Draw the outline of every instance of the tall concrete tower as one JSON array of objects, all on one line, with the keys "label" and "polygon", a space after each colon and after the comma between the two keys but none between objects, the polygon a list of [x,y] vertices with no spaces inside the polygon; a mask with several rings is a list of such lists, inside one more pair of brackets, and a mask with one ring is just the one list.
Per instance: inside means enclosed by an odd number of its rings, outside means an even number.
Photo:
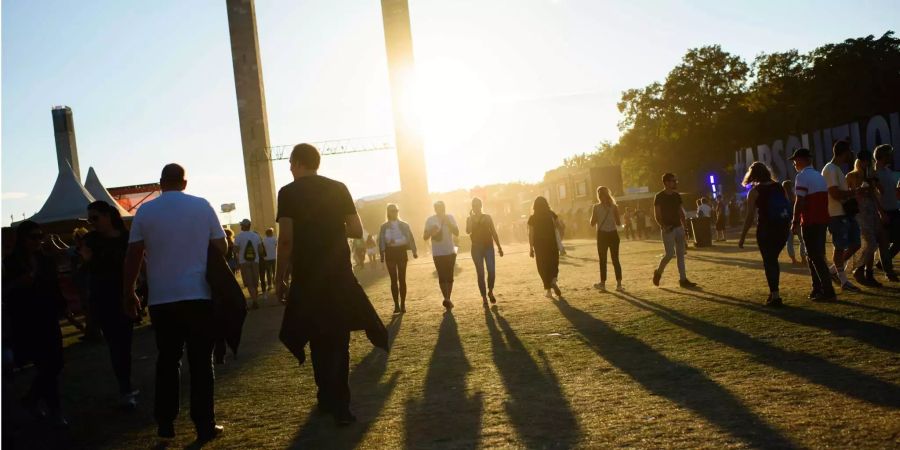
[{"label": "tall concrete tower", "polygon": [[420,227],[429,211],[428,185],[419,115],[415,107],[415,70],[409,11],[407,0],[381,0],[385,40],[392,97],[392,102],[402,199],[406,217],[413,221],[415,227]]},{"label": "tall concrete tower", "polygon": [[81,180],[72,109],[67,106],[54,106],[51,111],[53,123],[59,173],[63,173],[70,166],[77,179]]},{"label": "tall concrete tower", "polygon": [[275,225],[275,187],[272,166],[266,150],[270,147],[267,123],[267,116],[258,41],[254,0],[226,0],[238,110],[242,142],[250,214],[254,229],[260,231]]}]

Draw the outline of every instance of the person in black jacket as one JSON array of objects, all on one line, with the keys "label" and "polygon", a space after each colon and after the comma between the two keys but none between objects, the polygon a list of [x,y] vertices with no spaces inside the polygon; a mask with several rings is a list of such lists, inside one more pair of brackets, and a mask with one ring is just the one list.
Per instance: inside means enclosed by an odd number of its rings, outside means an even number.
[{"label": "person in black jacket", "polygon": [[5,325],[11,328],[9,334],[15,363],[20,366],[30,362],[34,364],[36,372],[33,382],[22,403],[37,416],[49,415],[55,426],[66,427],[68,423],[61,411],[58,379],[63,367],[62,338],[59,322],[61,314],[65,309],[65,302],[60,290],[55,260],[41,251],[44,235],[39,225],[33,221],[25,220],[17,226],[14,250],[3,261],[2,293]]},{"label": "person in black jacket", "polygon": [[86,262],[89,275],[89,297],[90,307],[96,318],[108,345],[113,368],[118,383],[121,405],[127,409],[134,409],[137,404],[136,397],[139,392],[131,387],[132,342],[134,321],[126,315],[123,306],[123,292],[122,285],[125,256],[128,246],[128,231],[117,208],[101,200],[92,203],[87,207],[88,219],[94,230],[87,234],[80,249],[81,254]]},{"label": "person in black jacket", "polygon": [[[279,338],[301,363],[305,360],[304,347],[309,341],[320,411],[332,414],[337,425],[348,425],[356,420],[350,409],[349,368],[349,344],[351,330],[365,330],[370,340],[377,346],[388,349],[387,331],[353,273],[346,238],[361,238],[363,231],[352,197],[344,184],[318,175],[320,156],[316,148],[308,144],[295,145],[290,158],[290,167],[295,181],[279,189],[277,221],[280,227],[276,263],[276,294],[279,299],[288,297]],[[286,281],[288,264],[292,269],[292,284],[288,294]]]}]

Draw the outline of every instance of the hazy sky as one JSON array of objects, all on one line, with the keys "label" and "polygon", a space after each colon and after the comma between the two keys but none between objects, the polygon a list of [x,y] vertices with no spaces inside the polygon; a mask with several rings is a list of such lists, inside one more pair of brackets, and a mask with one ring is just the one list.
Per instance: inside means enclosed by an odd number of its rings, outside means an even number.
[{"label": "hazy sky", "polygon": [[[804,52],[825,43],[883,32],[900,24],[900,9],[895,0],[845,2],[841,1],[455,0],[410,0],[414,45],[420,77],[429,179],[432,192],[513,180],[536,181],[568,156],[592,150],[600,141],[618,138],[616,102],[622,90],[663,79],[688,48],[714,43],[749,60],[758,53],[796,48]],[[224,0],[159,1],[113,0],[6,0],[2,2],[2,224],[38,211],[52,188],[57,173],[50,108],[60,103],[73,107],[82,176],[93,165],[106,187],[155,182],[164,163],[176,161],[188,168],[188,192],[206,197],[214,205],[235,202],[234,222],[248,215],[226,11]],[[271,144],[275,145],[340,138],[394,135],[379,0],[258,0],[256,4]],[[398,190],[396,159],[392,151],[325,157],[321,172],[346,182],[356,197]],[[287,162],[275,162],[277,186],[290,182]]]}]

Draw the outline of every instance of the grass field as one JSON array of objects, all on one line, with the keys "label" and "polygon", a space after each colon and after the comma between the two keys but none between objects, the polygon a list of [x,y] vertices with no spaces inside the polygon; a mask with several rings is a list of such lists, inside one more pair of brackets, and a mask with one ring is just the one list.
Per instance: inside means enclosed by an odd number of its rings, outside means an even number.
[{"label": "grass field", "polygon": [[[678,288],[674,260],[657,289],[649,281],[662,250],[660,242],[623,242],[624,293],[602,293],[590,287],[597,279],[596,251],[591,241],[572,241],[559,271],[565,302],[545,299],[534,265],[523,245],[509,245],[507,257],[498,258],[497,307],[482,308],[469,255],[459,255],[452,315],[443,312],[431,259],[410,261],[408,314],[393,317],[386,273],[381,269],[364,269],[358,276],[394,337],[390,354],[372,348],[362,333],[355,333],[351,345],[351,385],[358,424],[337,429],[329,418],[314,413],[315,389],[310,365],[299,366],[277,339],[283,308],[271,302],[248,315],[240,357],[217,367],[216,404],[218,419],[227,432],[207,448],[531,448],[900,448],[900,285],[840,296],[837,303],[823,304],[808,302],[809,280],[806,269],[782,263],[782,293],[786,307],[774,310],[761,306],[767,292],[759,255],[752,243],[743,251],[731,243],[688,252],[688,275],[702,287],[693,292]],[[61,435],[23,417],[15,407],[3,411],[13,415],[8,429],[24,447],[159,448],[152,416],[154,349],[152,330],[141,328],[135,335],[135,382],[143,392],[138,410],[128,414],[116,409],[116,387],[104,345],[70,342],[63,376],[64,406],[73,426]],[[184,389],[181,415],[176,425],[179,435],[168,447],[181,449],[194,441]],[[17,373],[5,394],[20,396],[32,376],[29,368]]]}]

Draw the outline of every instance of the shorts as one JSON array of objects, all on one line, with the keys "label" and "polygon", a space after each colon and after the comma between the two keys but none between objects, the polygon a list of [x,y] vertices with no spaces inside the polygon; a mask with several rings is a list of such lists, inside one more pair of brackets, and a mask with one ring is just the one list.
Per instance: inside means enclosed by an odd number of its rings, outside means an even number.
[{"label": "shorts", "polygon": [[828,227],[830,233],[832,237],[833,246],[838,249],[844,250],[853,247],[859,247],[861,244],[861,234],[859,226],[855,218],[846,216],[835,216],[830,219]]},{"label": "shorts", "polygon": [[259,281],[259,264],[256,262],[245,262],[240,264],[241,275],[245,287],[249,289],[253,289],[257,288]]},{"label": "shorts", "polygon": [[456,258],[457,254],[451,254],[449,255],[433,256],[434,263],[435,265],[440,283],[452,283],[454,280],[454,271]]}]

